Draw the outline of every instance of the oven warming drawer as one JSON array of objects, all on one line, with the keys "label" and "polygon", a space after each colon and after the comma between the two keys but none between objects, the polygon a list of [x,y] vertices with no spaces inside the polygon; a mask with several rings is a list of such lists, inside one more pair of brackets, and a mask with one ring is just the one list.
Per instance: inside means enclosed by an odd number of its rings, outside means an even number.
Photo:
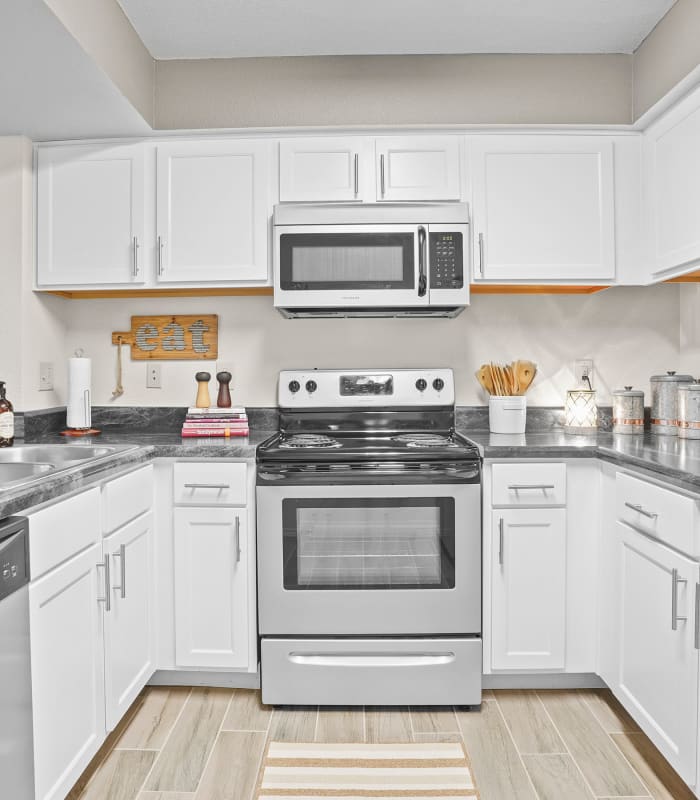
[{"label": "oven warming drawer", "polygon": [[481,703],[482,644],[481,638],[361,639],[285,639],[263,638],[261,645],[262,683],[262,702],[274,705],[477,705]]}]

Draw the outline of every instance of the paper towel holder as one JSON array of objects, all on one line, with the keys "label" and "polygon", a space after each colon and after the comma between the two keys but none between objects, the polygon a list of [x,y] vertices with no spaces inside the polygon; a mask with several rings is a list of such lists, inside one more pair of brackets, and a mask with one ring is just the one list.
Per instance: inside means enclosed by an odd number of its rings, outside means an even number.
[{"label": "paper towel holder", "polygon": [[[60,433],[63,436],[77,437],[90,436],[95,436],[100,434],[101,430],[89,426],[86,428],[74,428],[68,427]],[[82,393],[82,399],[85,409],[85,417],[87,421],[91,419],[90,409],[91,399],[91,388],[85,388]],[[75,350],[75,358],[84,358],[84,352],[81,347]]]}]

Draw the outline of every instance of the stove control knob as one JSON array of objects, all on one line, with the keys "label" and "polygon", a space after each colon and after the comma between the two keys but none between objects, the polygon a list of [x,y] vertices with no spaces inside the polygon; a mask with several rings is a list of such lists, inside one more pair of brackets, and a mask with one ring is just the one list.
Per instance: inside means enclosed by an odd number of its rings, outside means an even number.
[{"label": "stove control knob", "polygon": [[444,388],[444,382],[441,378],[437,378],[433,381],[432,385],[435,390],[439,392],[440,391]]},{"label": "stove control knob", "polygon": [[295,393],[299,391],[301,387],[299,382],[295,380],[291,380],[288,386],[289,390],[291,393]]},{"label": "stove control knob", "polygon": [[421,392],[423,392],[427,387],[427,382],[424,378],[420,378],[416,381],[415,385],[417,389]]},{"label": "stove control knob", "polygon": [[306,390],[310,393],[313,393],[317,388],[317,384],[314,380],[310,380],[306,382],[305,386]]}]

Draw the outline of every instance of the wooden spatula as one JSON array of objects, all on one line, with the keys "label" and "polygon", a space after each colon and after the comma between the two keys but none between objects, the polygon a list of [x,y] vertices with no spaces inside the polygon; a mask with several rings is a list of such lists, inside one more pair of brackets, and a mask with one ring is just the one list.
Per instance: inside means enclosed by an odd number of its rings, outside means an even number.
[{"label": "wooden spatula", "polygon": [[523,395],[525,394],[535,377],[537,369],[537,365],[530,361],[523,361],[519,360],[514,363],[514,370],[518,384],[518,394]]}]

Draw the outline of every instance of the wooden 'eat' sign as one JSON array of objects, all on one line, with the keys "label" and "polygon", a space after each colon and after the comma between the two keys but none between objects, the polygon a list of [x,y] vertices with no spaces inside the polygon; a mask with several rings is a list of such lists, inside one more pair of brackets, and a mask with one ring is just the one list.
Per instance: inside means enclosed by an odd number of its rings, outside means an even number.
[{"label": "wooden 'eat' sign", "polygon": [[131,346],[131,360],[215,360],[218,355],[218,315],[160,315],[158,316],[131,316],[131,331],[112,333],[112,345],[128,344]]}]

